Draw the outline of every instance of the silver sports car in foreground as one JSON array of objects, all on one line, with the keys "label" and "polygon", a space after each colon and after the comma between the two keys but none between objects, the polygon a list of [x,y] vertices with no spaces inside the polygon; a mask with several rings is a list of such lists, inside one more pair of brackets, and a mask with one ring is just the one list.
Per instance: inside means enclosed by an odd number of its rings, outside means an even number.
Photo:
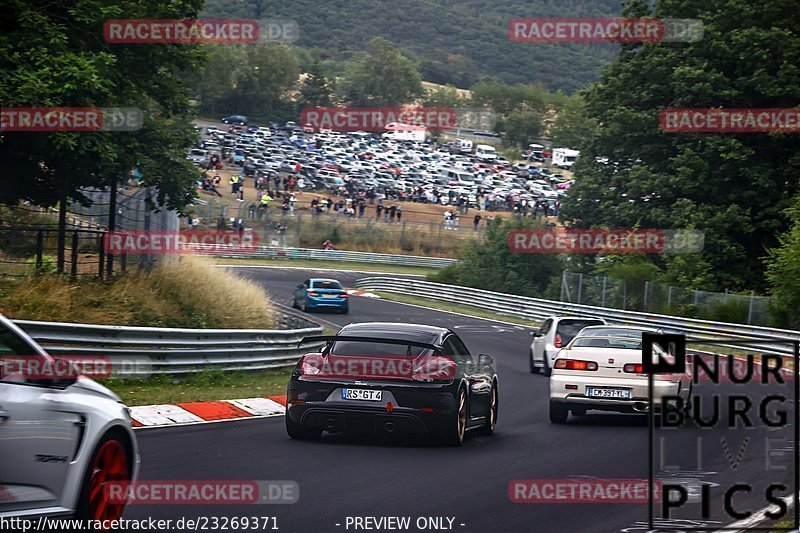
[{"label": "silver sports car in foreground", "polygon": [[98,383],[75,372],[39,373],[30,369],[59,368],[53,359],[25,333],[8,319],[0,315],[0,518],[57,515],[72,515],[79,519],[113,520],[121,516],[124,504],[108,502],[105,489],[109,483],[125,483],[134,480],[138,469],[137,447],[127,408],[114,393]]}]

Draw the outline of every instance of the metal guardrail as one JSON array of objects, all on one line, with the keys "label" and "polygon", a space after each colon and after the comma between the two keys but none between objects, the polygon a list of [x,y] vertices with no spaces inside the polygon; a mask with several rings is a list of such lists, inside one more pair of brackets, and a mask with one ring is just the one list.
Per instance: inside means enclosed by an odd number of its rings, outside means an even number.
[{"label": "metal guardrail", "polygon": [[278,330],[154,328],[29,321],[19,320],[14,322],[54,356],[90,356],[107,357],[111,364],[111,375],[123,377],[143,377],[155,374],[182,374],[213,370],[227,371],[268,369],[293,365],[300,356],[319,344],[310,344],[298,349],[297,343],[304,337],[323,333],[322,327],[297,315],[281,316],[279,323],[293,325],[296,329]]},{"label": "metal guardrail", "polygon": [[[229,253],[221,252],[212,254],[218,257],[253,258],[273,258],[341,261],[388,264],[437,268],[445,268],[458,260],[446,258],[436,258],[417,256],[374,253],[342,250],[323,250],[315,249],[260,246],[257,250],[244,252],[233,251]],[[218,250],[220,245],[216,245]]]},{"label": "metal guardrail", "polygon": [[[716,345],[768,354],[793,355],[793,346],[789,343],[800,340],[800,332],[740,324],[726,323],[584,305],[527,297],[472,288],[434,283],[417,280],[377,276],[359,279],[355,284],[359,289],[389,292],[477,307],[503,315],[539,322],[547,317],[555,315],[574,315],[603,317],[612,324],[657,327],[670,332],[687,334],[688,341],[714,340]],[[785,347],[774,343],[781,341],[786,342]],[[721,344],[722,338],[733,344]],[[773,343],[759,343],[758,339]],[[744,344],[740,341],[749,341]]]}]

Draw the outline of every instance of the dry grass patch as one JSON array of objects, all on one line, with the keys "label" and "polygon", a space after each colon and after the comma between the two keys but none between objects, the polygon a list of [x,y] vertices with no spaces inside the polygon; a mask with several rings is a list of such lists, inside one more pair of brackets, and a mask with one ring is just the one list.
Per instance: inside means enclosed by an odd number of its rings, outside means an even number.
[{"label": "dry grass patch", "polygon": [[243,277],[231,269],[217,268],[210,259],[191,256],[182,256],[176,260],[163,262],[149,276],[153,288],[162,296],[187,308],[207,315],[209,323],[206,327],[247,328],[265,329],[275,325],[277,318],[274,308],[268,294],[260,285]]},{"label": "dry grass patch", "polygon": [[71,280],[67,277],[50,274],[35,276],[0,286],[0,312],[15,319],[158,327],[221,328],[246,328],[269,329],[275,328],[277,317],[268,294],[257,283],[247,280],[229,269],[216,268],[209,259],[187,256],[164,261],[151,272],[132,272],[107,281],[92,279]]}]

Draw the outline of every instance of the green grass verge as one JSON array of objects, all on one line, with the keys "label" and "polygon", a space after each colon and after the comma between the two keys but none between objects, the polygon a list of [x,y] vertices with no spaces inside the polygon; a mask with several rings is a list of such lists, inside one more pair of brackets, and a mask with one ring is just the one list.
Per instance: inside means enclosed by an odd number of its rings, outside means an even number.
[{"label": "green grass verge", "polygon": [[390,301],[413,304],[440,310],[461,313],[483,318],[488,318],[533,327],[538,327],[539,323],[515,317],[498,314],[475,307],[434,300],[429,300],[424,298],[413,296],[382,292],[371,291],[383,298]]},{"label": "green grass verge", "polygon": [[776,529],[772,533],[786,533],[787,530],[791,530],[794,526],[793,522],[791,519],[783,521],[771,525],[770,527],[775,527]]},{"label": "green grass verge", "polygon": [[145,379],[133,379],[111,378],[99,381],[119,395],[128,406],[177,403],[181,402],[206,401],[260,397],[285,394],[292,367],[266,370],[227,372],[212,370],[194,374],[175,376],[160,375]]},{"label": "green grass verge", "polygon": [[365,271],[404,274],[413,274],[426,276],[439,270],[434,268],[372,263],[333,261],[296,259],[251,259],[217,258],[215,264],[234,265],[261,265],[291,267],[326,270],[327,269]]}]

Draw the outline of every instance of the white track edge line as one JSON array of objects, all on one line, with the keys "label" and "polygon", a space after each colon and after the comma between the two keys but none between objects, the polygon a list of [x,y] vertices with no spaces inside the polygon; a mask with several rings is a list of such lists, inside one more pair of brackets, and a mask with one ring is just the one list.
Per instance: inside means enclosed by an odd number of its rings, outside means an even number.
[{"label": "white track edge line", "polygon": [[145,426],[133,426],[132,429],[136,431],[147,429],[169,428],[190,426],[194,425],[209,424],[224,422],[238,421],[247,420],[268,418],[272,418],[285,415],[282,413],[275,413],[277,414],[265,415],[255,415],[247,417],[241,417],[226,419],[202,421],[197,421],[182,423],[165,424]]}]

